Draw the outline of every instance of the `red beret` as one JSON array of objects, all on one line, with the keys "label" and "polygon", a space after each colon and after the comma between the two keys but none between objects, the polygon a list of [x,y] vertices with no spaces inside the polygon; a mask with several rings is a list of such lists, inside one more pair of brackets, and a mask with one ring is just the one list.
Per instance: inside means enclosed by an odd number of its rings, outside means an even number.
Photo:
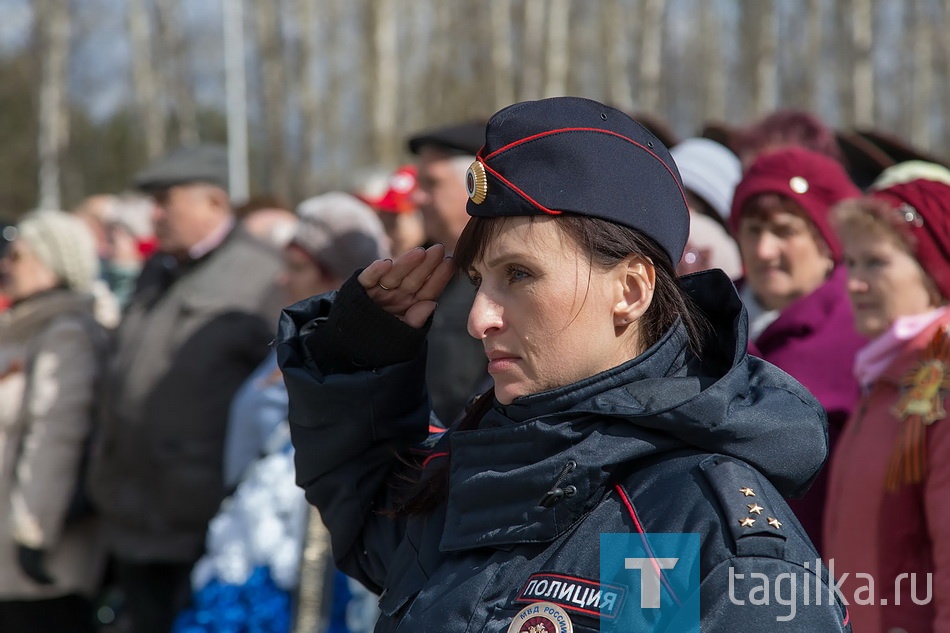
[{"label": "red beret", "polygon": [[737,235],[742,212],[748,200],[759,194],[777,194],[790,199],[799,205],[813,223],[828,246],[835,261],[841,258],[841,246],[829,221],[829,211],[836,204],[844,199],[860,197],[861,192],[849,177],[844,168],[839,162],[825,155],[798,146],[792,146],[759,155],[743,176],[735,191],[729,221],[731,230]]},{"label": "red beret", "polygon": [[950,298],[950,186],[936,181],[917,179],[872,192],[871,196],[883,200],[902,213],[902,217],[915,240],[914,251],[915,258],[934,281],[944,298]]}]

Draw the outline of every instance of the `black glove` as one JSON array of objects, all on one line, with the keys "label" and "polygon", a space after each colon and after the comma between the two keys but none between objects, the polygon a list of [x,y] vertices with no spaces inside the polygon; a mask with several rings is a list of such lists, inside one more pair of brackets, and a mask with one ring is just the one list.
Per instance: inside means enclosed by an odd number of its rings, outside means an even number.
[{"label": "black glove", "polygon": [[53,579],[47,571],[44,558],[46,554],[45,550],[32,548],[22,545],[18,545],[18,562],[20,567],[24,574],[40,585],[49,585],[54,583]]}]

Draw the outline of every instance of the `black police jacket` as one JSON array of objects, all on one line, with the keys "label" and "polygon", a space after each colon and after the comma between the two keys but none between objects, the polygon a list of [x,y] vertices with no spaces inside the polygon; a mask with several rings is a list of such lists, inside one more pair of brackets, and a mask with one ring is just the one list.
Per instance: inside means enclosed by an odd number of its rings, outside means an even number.
[{"label": "black police jacket", "polygon": [[[572,385],[493,406],[475,431],[448,431],[426,441],[430,413],[424,383],[425,349],[408,360],[384,367],[349,367],[345,373],[323,373],[313,358],[321,349],[306,343],[329,320],[334,293],[312,298],[286,309],[280,323],[278,354],[290,396],[290,422],[296,451],[297,479],[331,531],[334,556],[343,570],[381,594],[378,631],[486,632],[558,630],[597,631],[619,625],[634,608],[644,613],[641,593],[623,585],[600,585],[600,535],[609,533],[640,534],[697,533],[699,542],[697,583],[675,586],[663,578],[664,592],[685,606],[698,602],[703,632],[744,630],[849,631],[847,612],[817,554],[782,497],[803,493],[827,457],[826,419],[820,405],[798,382],[768,363],[746,354],[746,315],[729,280],[719,272],[694,274],[681,282],[712,324],[701,359],[689,351],[683,326],[674,327],[662,340],[631,362]],[[430,450],[421,475],[423,480],[449,460],[449,498],[428,515],[399,518],[390,514],[404,452],[422,444]],[[645,631],[695,631],[688,618],[647,610]],[[553,619],[530,619],[537,606],[556,615]],[[340,292],[361,292],[350,283]]]}]

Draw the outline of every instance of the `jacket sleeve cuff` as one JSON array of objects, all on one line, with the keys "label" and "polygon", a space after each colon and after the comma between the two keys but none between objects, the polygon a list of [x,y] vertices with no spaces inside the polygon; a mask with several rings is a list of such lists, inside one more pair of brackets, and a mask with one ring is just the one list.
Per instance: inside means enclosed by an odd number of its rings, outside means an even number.
[{"label": "jacket sleeve cuff", "polygon": [[306,350],[325,374],[348,373],[392,365],[408,361],[418,355],[423,346],[432,321],[431,316],[422,328],[415,328],[408,325],[376,304],[368,295],[357,279],[361,270],[357,270],[344,284],[336,295],[327,315],[313,320],[301,329],[301,339]]}]

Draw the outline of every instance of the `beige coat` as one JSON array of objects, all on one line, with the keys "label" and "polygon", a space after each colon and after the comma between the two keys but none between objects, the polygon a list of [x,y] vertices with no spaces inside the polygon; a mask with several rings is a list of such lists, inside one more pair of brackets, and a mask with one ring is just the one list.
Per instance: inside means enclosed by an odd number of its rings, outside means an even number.
[{"label": "beige coat", "polygon": [[[103,550],[98,545],[96,520],[88,517],[64,526],[65,513],[74,494],[85,438],[90,429],[98,353],[92,339],[94,325],[92,299],[61,289],[30,298],[0,314],[0,600],[49,598],[77,592],[91,595],[98,585],[104,560]],[[22,574],[16,561],[16,543],[48,551],[46,569],[56,581],[52,586],[40,586]]]}]

